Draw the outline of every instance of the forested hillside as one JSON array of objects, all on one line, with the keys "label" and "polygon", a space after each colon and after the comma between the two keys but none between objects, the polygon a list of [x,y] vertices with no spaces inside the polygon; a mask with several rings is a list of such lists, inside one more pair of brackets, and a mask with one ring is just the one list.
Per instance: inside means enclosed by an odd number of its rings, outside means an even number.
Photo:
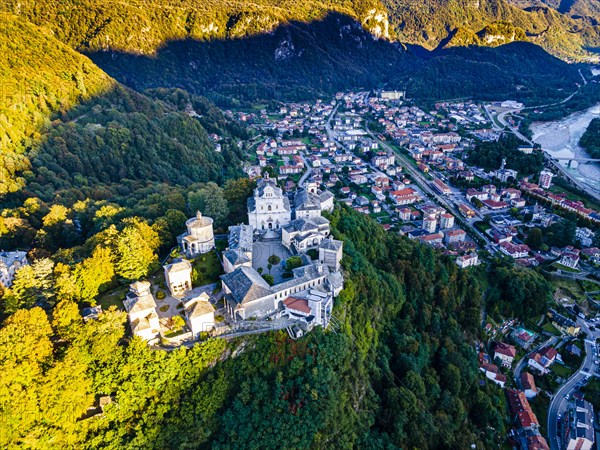
[{"label": "forested hillside", "polygon": [[600,158],[600,118],[596,118],[592,120],[584,134],[580,140],[579,145],[593,158]]},{"label": "forested hillside", "polygon": [[[468,0],[424,0],[416,2],[409,0],[371,0],[327,1],[261,0],[252,2],[232,1],[203,1],[155,0],[148,2],[133,0],[106,3],[100,0],[23,2],[16,0],[7,0],[5,7],[11,12],[20,14],[29,21],[50,26],[59,39],[80,50],[96,51],[109,49],[131,53],[152,53],[169,41],[190,38],[200,40],[228,39],[270,32],[279,26],[292,21],[308,22],[321,19],[329,12],[345,14],[355,19],[376,36],[396,38],[405,43],[420,45],[430,49],[446,45],[478,44],[495,46],[502,43],[525,39],[540,45],[555,55],[571,58],[580,58],[586,54],[586,49],[597,47],[600,42],[597,13],[598,9],[593,0],[578,0],[570,9],[564,10],[548,1],[544,3],[515,0],[483,0],[475,2]],[[513,30],[500,29],[497,24],[512,23]],[[476,34],[485,35],[484,39],[477,39]],[[451,39],[458,33],[462,39]]]},{"label": "forested hillside", "polygon": [[[31,199],[9,213],[38,236],[67,236],[69,228],[78,239],[62,241],[63,250],[52,249],[53,239],[38,241],[36,253],[46,255],[17,277],[15,284],[0,300],[5,319],[0,330],[0,415],[6,431],[0,435],[0,446],[40,448],[202,448],[277,449],[284,441],[287,448],[448,448],[494,448],[505,436],[503,392],[488,382],[480,386],[476,357],[471,341],[478,333],[482,292],[474,272],[460,271],[452,260],[427,247],[385,231],[374,221],[347,208],[337,208],[331,218],[335,236],[345,241],[346,288],[335,303],[335,323],[329,331],[318,330],[294,342],[283,331],[228,342],[216,339],[172,352],[154,351],[126,331],[124,313],[109,309],[98,319],[83,323],[78,309],[94,301],[98,294],[156,269],[158,249],[169,247],[188,213],[184,200],[187,188],[163,187],[118,200],[118,204],[92,200],[59,207]],[[224,194],[235,204],[252,189],[241,180],[227,183]],[[121,251],[136,242],[147,245],[134,253]],[[111,396],[103,412],[97,407],[100,396]],[[82,231],[73,230],[72,219],[82,223]]]},{"label": "forested hillside", "polygon": [[31,166],[26,155],[41,135],[39,130],[48,125],[53,114],[66,111],[82,100],[87,100],[110,89],[115,83],[86,57],[53,38],[50,31],[44,30],[19,20],[14,16],[0,13],[0,84],[2,91],[0,98],[0,195],[16,190],[23,185],[22,172]]},{"label": "forested hillside", "polygon": [[[144,183],[162,181],[174,183],[191,183],[201,181],[222,181],[240,173],[242,152],[238,145],[240,138],[248,137],[245,130],[226,119],[220,111],[204,99],[180,92],[156,92],[154,97],[146,96],[118,84],[88,59],[55,39],[48,31],[23,22],[13,16],[0,14],[0,80],[4,94],[0,98],[0,197],[18,192],[21,199],[33,194],[50,201],[55,196],[109,198],[112,194],[109,186],[131,180]],[[207,131],[220,135],[222,153],[214,152],[215,143],[209,140]]]},{"label": "forested hillside", "polygon": [[279,99],[298,100],[325,94],[331,95],[338,90],[387,86],[406,89],[408,96],[422,101],[464,97],[493,100],[516,98],[531,104],[563,99],[566,92],[574,91],[581,79],[575,67],[551,56],[533,44],[518,42],[495,48],[454,48],[429,52],[416,47],[405,48],[382,40],[376,41],[349,17],[332,13],[322,20],[306,24],[297,22],[276,28],[272,33],[244,39],[204,42],[187,40],[171,42],[151,57],[120,52],[100,52],[90,55],[96,63],[119,81],[138,90],[159,87],[181,87],[194,93],[208,96],[217,103],[227,105],[264,99]]}]

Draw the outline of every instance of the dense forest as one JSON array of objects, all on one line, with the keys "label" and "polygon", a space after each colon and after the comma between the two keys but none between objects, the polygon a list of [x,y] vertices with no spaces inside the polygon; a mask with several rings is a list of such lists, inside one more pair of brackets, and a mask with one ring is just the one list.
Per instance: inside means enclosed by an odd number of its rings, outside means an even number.
[{"label": "dense forest", "polygon": [[169,42],[152,56],[134,55],[124,52],[98,52],[88,54],[101,68],[121,82],[139,91],[157,87],[181,87],[191,92],[207,96],[220,105],[237,105],[263,99],[301,100],[338,91],[362,87],[368,89],[386,86],[405,89],[409,97],[421,101],[435,101],[445,98],[469,98],[490,100],[517,99],[535,105],[564,99],[566,92],[573,92],[581,79],[575,66],[555,58],[533,44],[520,42],[494,48],[477,47],[441,49],[430,52],[414,46],[404,47],[381,40],[375,40],[357,23],[344,15],[330,14],[322,20],[307,24],[299,22],[279,27],[271,33],[248,38],[202,42],[187,40]]},{"label": "dense forest", "polygon": [[590,123],[588,127],[580,140],[579,145],[593,158],[600,158],[600,118],[594,118]]},{"label": "dense forest", "polygon": [[511,133],[503,135],[498,141],[480,142],[472,149],[468,151],[467,158],[469,164],[481,167],[487,170],[496,170],[500,168],[503,159],[506,159],[506,168],[515,170],[522,176],[537,174],[543,169],[543,156],[542,152],[534,152],[531,154],[526,154],[520,151],[518,147],[525,144]]},{"label": "dense forest", "polygon": [[[66,47],[44,30],[22,22],[14,17],[0,15],[0,80],[7,91],[0,99],[0,194],[6,202],[20,201],[33,194],[48,201],[57,196],[108,198],[112,197],[111,185],[121,185],[129,180],[143,183],[161,181],[181,184],[212,180],[220,182],[240,174],[243,152],[238,143],[249,136],[247,131],[224,116],[222,112],[205,99],[175,90],[156,90],[144,95],[118,84],[85,57]],[[215,152],[215,143],[209,139],[208,133],[217,134],[222,152]]]},{"label": "dense forest", "polygon": [[[33,197],[11,211],[0,227],[3,244],[33,239],[35,262],[17,274],[13,287],[3,292],[0,304],[4,319],[0,331],[0,413],[6,425],[0,446],[107,448],[281,448],[282,439],[288,448],[465,448],[473,444],[485,449],[502,441],[505,433],[503,391],[489,384],[480,385],[472,339],[478,335],[482,292],[477,275],[458,269],[452,260],[427,247],[384,231],[374,220],[338,206],[330,218],[335,236],[345,242],[346,287],[336,302],[332,329],[314,332],[294,342],[283,331],[229,342],[217,339],[171,352],[149,350],[144,342],[130,337],[123,313],[110,308],[97,319],[83,324],[79,309],[94,302],[99,294],[157,270],[157,256],[171,246],[188,213],[185,198],[208,187],[196,185],[186,189],[158,185],[142,194],[141,190],[114,203],[90,200],[69,205],[49,205]],[[243,201],[252,189],[246,179],[228,181],[222,191],[211,195],[227,197],[229,204],[243,211]],[[101,396],[111,396],[103,412],[93,409]],[[75,219],[83,226],[79,229],[72,227]]]}]

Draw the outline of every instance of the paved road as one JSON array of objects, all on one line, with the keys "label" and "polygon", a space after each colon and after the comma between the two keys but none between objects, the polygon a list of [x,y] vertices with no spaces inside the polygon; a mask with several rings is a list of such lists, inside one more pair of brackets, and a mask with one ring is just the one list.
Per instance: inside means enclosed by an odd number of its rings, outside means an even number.
[{"label": "paved road", "polygon": [[519,389],[522,389],[521,378],[521,374],[523,370],[527,367],[528,363],[528,355],[533,352],[537,351],[546,346],[554,346],[559,339],[559,337],[553,336],[545,341],[534,348],[527,351],[523,358],[517,363],[514,373],[514,379]]},{"label": "paved road", "polygon": [[558,440],[557,433],[557,418],[559,413],[563,415],[567,407],[567,403],[566,396],[573,394],[577,385],[584,382],[585,376],[596,374],[596,366],[594,363],[594,342],[596,337],[600,337],[600,331],[590,331],[586,322],[579,318],[576,322],[581,326],[582,330],[588,333],[588,337],[585,341],[585,357],[580,367],[559,389],[554,395],[549,408],[547,428],[548,432],[548,443],[551,450],[559,450],[561,447]]}]

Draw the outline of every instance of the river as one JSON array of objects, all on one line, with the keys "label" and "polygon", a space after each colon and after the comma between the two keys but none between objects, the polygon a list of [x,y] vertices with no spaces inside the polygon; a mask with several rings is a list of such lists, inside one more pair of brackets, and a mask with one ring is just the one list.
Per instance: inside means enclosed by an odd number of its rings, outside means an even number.
[{"label": "river", "polygon": [[[554,157],[567,157],[590,158],[579,145],[579,141],[593,118],[600,117],[600,104],[583,111],[574,113],[559,121],[547,122],[534,122],[531,127],[534,142],[539,144],[548,154]],[[578,163],[573,161],[570,168],[567,168],[568,161],[560,162],[573,177],[596,193],[600,193],[600,163]]]}]

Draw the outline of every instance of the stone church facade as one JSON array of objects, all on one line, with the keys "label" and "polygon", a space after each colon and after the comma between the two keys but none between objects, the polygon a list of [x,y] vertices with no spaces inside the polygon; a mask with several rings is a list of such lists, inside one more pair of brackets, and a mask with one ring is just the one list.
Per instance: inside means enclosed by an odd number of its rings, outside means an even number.
[{"label": "stone church facade", "polygon": [[247,203],[248,209],[248,221],[254,232],[257,231],[279,230],[291,221],[291,211],[289,199],[283,193],[282,189],[276,186],[275,181],[268,178],[258,179],[258,184],[253,196],[249,198]]}]

